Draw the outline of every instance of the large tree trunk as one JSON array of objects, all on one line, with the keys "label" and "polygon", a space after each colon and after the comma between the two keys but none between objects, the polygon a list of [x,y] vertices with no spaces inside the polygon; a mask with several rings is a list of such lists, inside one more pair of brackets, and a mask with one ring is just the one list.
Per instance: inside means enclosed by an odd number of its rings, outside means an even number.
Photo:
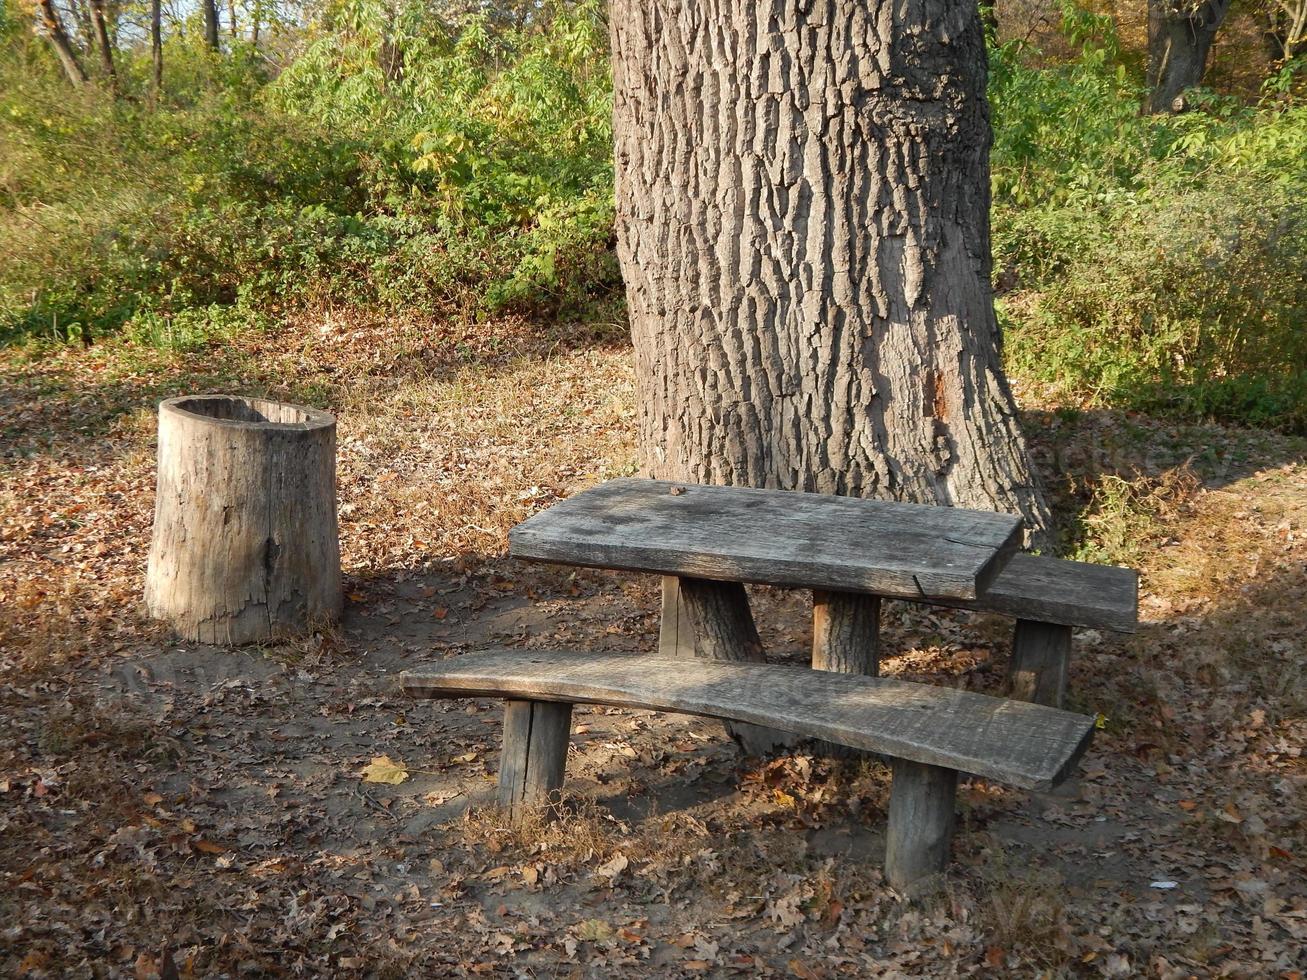
[{"label": "large tree trunk", "polygon": [[51,0],[39,0],[40,17],[42,28],[55,51],[71,83],[79,87],[88,81],[88,77],[77,57],[62,21]]},{"label": "large tree trunk", "polygon": [[1212,42],[1230,6],[1230,0],[1148,0],[1149,85],[1150,89],[1149,110],[1154,113],[1183,110],[1182,91],[1200,83],[1205,72]]},{"label": "large tree trunk", "polygon": [[977,6],[940,0],[769,0],[613,0],[611,15],[614,58],[618,240],[635,346],[643,459],[651,474],[669,479],[802,490],[983,508],[1021,514],[1036,536],[1048,526],[1049,513],[1034,479],[1000,358],[1000,339],[990,293],[989,156],[991,136],[985,92],[986,58]]}]

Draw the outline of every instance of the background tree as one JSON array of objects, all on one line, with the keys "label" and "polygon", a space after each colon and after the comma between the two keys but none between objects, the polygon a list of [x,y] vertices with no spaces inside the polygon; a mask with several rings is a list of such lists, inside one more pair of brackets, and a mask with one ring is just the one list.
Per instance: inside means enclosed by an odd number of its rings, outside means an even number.
[{"label": "background tree", "polygon": [[53,0],[38,0],[40,28],[49,40],[69,80],[75,86],[80,86],[88,82],[88,77],[77,56],[59,13],[53,4]]},{"label": "background tree", "polygon": [[1148,81],[1150,93],[1149,108],[1154,113],[1173,111],[1184,107],[1176,102],[1183,91],[1200,83],[1206,70],[1212,42],[1230,8],[1230,0],[1148,0]]},{"label": "background tree", "polygon": [[219,32],[220,30],[217,0],[201,0],[204,23],[205,39],[207,45],[211,50],[216,52],[220,50]]},{"label": "background tree", "polygon": [[1266,26],[1265,35],[1270,57],[1279,62],[1287,62],[1307,49],[1307,0],[1266,0],[1265,9]]},{"label": "background tree", "polygon": [[95,45],[99,52],[103,72],[113,89],[117,90],[117,75],[113,54],[114,46],[111,40],[107,22],[104,0],[89,0],[92,20],[94,26],[96,41]]},{"label": "background tree", "polygon": [[990,125],[985,93],[986,55],[977,5],[852,0],[760,6],[729,0],[614,0],[611,11],[618,244],[635,347],[643,459],[653,475],[674,479],[783,488],[991,509],[1021,514],[1035,535],[1047,529],[1049,514],[1032,472],[1000,358],[1000,339],[990,289]]},{"label": "background tree", "polygon": [[150,39],[152,70],[152,87],[156,96],[162,91],[163,70],[162,21],[161,0],[150,0]]}]

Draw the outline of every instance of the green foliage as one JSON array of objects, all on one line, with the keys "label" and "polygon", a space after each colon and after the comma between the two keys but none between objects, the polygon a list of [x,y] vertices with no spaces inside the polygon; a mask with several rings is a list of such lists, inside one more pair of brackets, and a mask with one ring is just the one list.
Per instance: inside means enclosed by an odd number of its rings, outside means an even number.
[{"label": "green foliage", "polygon": [[994,243],[998,280],[1016,285],[998,304],[1007,335],[1007,361],[1013,373],[1054,386],[1072,400],[1302,430],[1307,424],[1307,107],[1281,101],[1248,108],[1203,92],[1194,95],[1202,110],[1177,116],[1144,116],[1137,111],[1143,93],[1110,56],[1111,44],[1088,44],[1081,58],[1059,67],[1029,67],[1014,46],[995,51]]},{"label": "green foliage", "polygon": [[[546,27],[492,32],[484,19],[434,31],[417,4],[394,13],[375,0],[349,0],[328,8],[303,52],[273,81],[247,44],[217,58],[191,33],[165,50],[167,99],[109,100],[99,88],[71,94],[42,46],[15,35],[0,55],[0,246],[7,258],[0,284],[0,338],[33,335],[78,339],[128,324],[141,339],[189,344],[220,307],[232,306],[243,321],[268,304],[321,301],[412,307],[470,315],[509,307],[534,316],[579,313],[609,300],[618,279],[611,248],[610,95],[601,9],[593,0],[557,7]],[[148,53],[120,58],[122,72],[142,92],[148,85]]]},{"label": "green foliage", "polygon": [[[0,26],[0,339],[29,336],[79,341],[116,328],[157,347],[193,346],[263,319],[291,304],[350,304],[475,318],[506,310],[537,317],[610,315],[621,294],[613,243],[611,98],[603,4],[598,0],[558,0],[455,21],[442,20],[420,0],[325,0],[315,19],[260,50],[236,40],[215,56],[194,28],[165,41],[166,91],[153,97],[147,48],[120,51],[119,70],[130,98],[114,101],[98,85],[73,93],[47,45],[11,17]],[[1291,62],[1266,83],[1266,103],[1250,108],[1205,92],[1189,93],[1198,111],[1160,118],[1141,115],[1141,74],[1106,18],[1061,0],[1062,31],[1078,54],[1060,65],[1015,42],[992,50],[994,246],[1010,370],[1079,404],[1106,404],[1307,430],[1307,110],[1299,100],[1301,67]]]}]

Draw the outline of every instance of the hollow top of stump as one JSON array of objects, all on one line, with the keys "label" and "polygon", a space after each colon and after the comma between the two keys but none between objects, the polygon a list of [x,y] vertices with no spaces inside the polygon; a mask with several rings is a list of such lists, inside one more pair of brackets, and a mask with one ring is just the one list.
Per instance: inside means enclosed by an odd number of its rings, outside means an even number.
[{"label": "hollow top of stump", "polygon": [[333,427],[337,421],[331,413],[313,408],[263,399],[224,395],[198,395],[171,398],[159,403],[160,414],[179,414],[224,427],[261,430],[294,430],[307,431]]}]

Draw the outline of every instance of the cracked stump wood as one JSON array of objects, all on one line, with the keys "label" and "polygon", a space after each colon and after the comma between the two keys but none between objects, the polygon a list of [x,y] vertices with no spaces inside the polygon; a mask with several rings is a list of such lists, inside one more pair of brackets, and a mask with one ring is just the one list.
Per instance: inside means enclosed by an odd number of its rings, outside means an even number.
[{"label": "cracked stump wood", "polygon": [[891,793],[888,816],[885,870],[890,885],[901,892],[917,893],[929,889],[947,867],[955,820],[955,803],[957,770],[899,759],[893,759]]},{"label": "cracked stump wood", "polygon": [[665,479],[933,503],[1019,514],[1036,541],[1050,523],[1001,365],[1000,336],[991,294],[989,110],[985,95],[986,55],[977,6],[936,0],[826,0],[820,3],[747,3],[740,0],[613,0],[609,19],[613,50],[617,236],[635,352],[641,457],[648,474]]},{"label": "cracked stump wood", "polygon": [[534,809],[556,803],[564,782],[571,723],[572,705],[567,703],[521,700],[510,700],[505,703],[503,742],[499,775],[499,804],[518,820]]},{"label": "cracked stump wood", "polygon": [[339,617],[343,603],[337,521],[335,471],[335,418],[326,412],[270,401],[229,396],[200,396],[169,399],[160,404],[156,509],[145,594],[150,615],[169,621],[184,640],[220,644],[260,642],[295,634]]},{"label": "cracked stump wood", "polygon": [[[744,586],[737,582],[726,582],[685,577],[679,579],[680,595],[693,629],[695,655],[703,659],[737,662],[765,663],[765,656]],[[762,755],[777,748],[792,746],[798,740],[786,733],[742,722],[726,722],[727,731],[747,755]]]}]

